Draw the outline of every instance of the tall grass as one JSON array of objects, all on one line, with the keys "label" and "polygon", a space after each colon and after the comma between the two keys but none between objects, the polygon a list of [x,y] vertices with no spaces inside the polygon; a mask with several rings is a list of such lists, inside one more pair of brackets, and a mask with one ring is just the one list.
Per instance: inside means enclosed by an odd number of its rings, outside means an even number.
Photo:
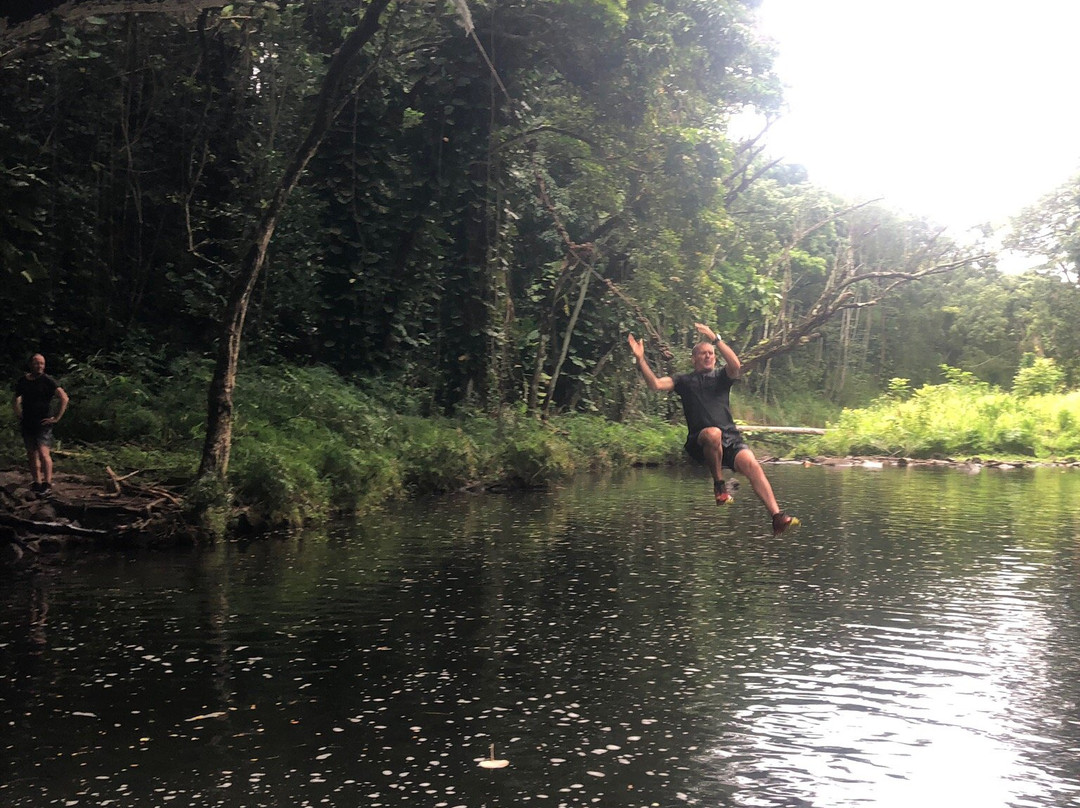
[{"label": "tall grass", "polygon": [[[650,418],[622,424],[583,414],[556,416],[544,424],[510,407],[495,418],[476,414],[456,418],[420,417],[409,391],[378,385],[355,386],[325,367],[247,366],[238,378],[233,452],[229,478],[233,510],[257,525],[297,525],[341,512],[364,512],[396,497],[490,485],[541,486],[565,479],[577,472],[634,465],[681,462],[685,427]],[[1040,385],[1024,384],[1022,393],[1007,394],[953,370],[947,384],[911,389],[900,379],[868,408],[844,410],[830,421],[827,435],[799,448],[800,452],[827,454],[881,454],[916,457],[976,455],[1064,458],[1080,455],[1080,393],[1037,393]],[[164,366],[97,359],[73,369],[61,381],[73,401],[58,430],[57,470],[100,474],[107,464],[118,473],[140,470],[140,479],[183,485],[194,481],[205,424],[205,396],[211,368],[204,358],[185,358]],[[11,467],[26,463],[16,428],[0,437],[0,461]],[[740,402],[740,416],[747,421],[792,420],[791,413],[763,409],[748,398]],[[828,409],[800,399],[795,420],[804,422],[809,413],[825,419]],[[189,500],[208,509],[219,493],[189,487]],[[207,519],[223,526],[229,516],[222,512]]]},{"label": "tall grass", "polygon": [[913,391],[895,384],[892,391],[863,409],[845,410],[832,422],[828,434],[808,444],[808,450],[822,454],[855,455],[877,454],[920,458],[981,455],[1052,460],[1071,459],[1080,453],[1080,391],[1027,396],[1010,393],[962,377],[945,384],[921,387]]},{"label": "tall grass", "polygon": [[[253,525],[297,525],[338,513],[364,512],[396,497],[490,485],[541,486],[565,479],[577,471],[635,464],[664,464],[680,457],[683,429],[651,419],[624,425],[585,415],[561,416],[544,424],[512,408],[493,418],[475,414],[458,418],[420,417],[407,392],[376,385],[354,386],[325,367],[246,366],[238,377],[235,395],[236,416],[229,476],[233,511]],[[194,480],[205,427],[205,396],[211,370],[208,360],[188,357],[164,367],[104,358],[75,367],[60,380],[71,397],[71,407],[58,429],[57,470],[101,475],[106,464],[119,474],[139,470],[139,479],[185,486]],[[8,466],[24,465],[26,458],[14,428],[0,440],[0,459]],[[203,486],[187,490],[196,509],[210,510],[220,494]],[[228,517],[213,513],[203,520],[219,529]]]}]

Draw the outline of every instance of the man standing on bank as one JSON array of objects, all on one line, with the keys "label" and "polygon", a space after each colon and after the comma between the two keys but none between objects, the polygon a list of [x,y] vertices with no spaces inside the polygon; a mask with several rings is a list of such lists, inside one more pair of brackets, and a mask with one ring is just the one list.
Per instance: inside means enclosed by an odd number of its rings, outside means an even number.
[{"label": "man standing on bank", "polygon": [[[39,495],[47,495],[51,492],[53,467],[51,455],[52,437],[52,427],[64,416],[70,399],[63,389],[52,378],[45,374],[45,358],[39,353],[30,358],[27,372],[16,381],[14,399],[14,412],[19,421],[33,479],[32,490]],[[53,397],[60,399],[56,415],[49,414]]]},{"label": "man standing on bank", "polygon": [[[696,323],[695,328],[705,339],[695,346],[692,353],[693,373],[657,377],[645,360],[643,341],[629,334],[628,342],[639,369],[651,390],[676,392],[681,400],[688,429],[685,450],[697,461],[709,468],[714,482],[714,494],[717,505],[724,505],[733,501],[725,486],[723,471],[725,467],[741,473],[748,478],[752,488],[771,515],[774,535],[779,535],[789,527],[799,525],[798,519],[784,513],[778,505],[770,483],[754,453],[747,445],[735,425],[729,402],[730,389],[741,373],[741,363],[735,352],[706,325]],[[726,363],[717,369],[717,352]]]}]

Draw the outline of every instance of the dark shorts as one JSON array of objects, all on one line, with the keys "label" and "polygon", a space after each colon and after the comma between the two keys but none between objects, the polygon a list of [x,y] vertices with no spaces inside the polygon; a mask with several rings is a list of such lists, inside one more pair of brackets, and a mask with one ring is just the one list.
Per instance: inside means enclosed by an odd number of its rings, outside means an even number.
[{"label": "dark shorts", "polygon": [[[750,449],[748,445],[744,442],[741,435],[724,432],[722,443],[722,466],[731,470],[735,471],[734,460],[741,451]],[[689,455],[696,461],[701,464],[705,463],[704,449],[698,441],[698,433],[693,433],[688,435],[684,448]]]},{"label": "dark shorts", "polygon": [[27,451],[35,451],[38,447],[43,446],[51,449],[53,444],[52,425],[38,425],[37,427],[23,428],[22,433],[23,442]]}]

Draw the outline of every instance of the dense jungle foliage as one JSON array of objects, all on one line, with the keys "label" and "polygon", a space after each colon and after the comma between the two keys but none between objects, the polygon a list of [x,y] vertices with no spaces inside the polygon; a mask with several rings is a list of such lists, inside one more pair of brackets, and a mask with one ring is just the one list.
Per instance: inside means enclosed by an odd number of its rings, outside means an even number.
[{"label": "dense jungle foliage", "polygon": [[[341,439],[312,468],[328,470],[372,440],[358,411],[355,425],[327,411],[350,384],[348,411],[373,390],[405,419],[483,413],[499,431],[528,417],[592,413],[615,422],[672,416],[672,401],[645,393],[625,350],[627,331],[646,335],[655,367],[682,370],[697,321],[708,322],[751,366],[744,394],[754,412],[821,424],[841,407],[866,404],[900,376],[916,387],[941,381],[943,364],[1008,388],[1027,357],[1053,358],[1067,388],[1080,386],[1080,287],[1076,284],[1078,180],[1019,218],[1011,247],[1050,257],[1045,271],[1003,276],[982,246],[952,243],[933,223],[836,196],[812,184],[801,168],[769,160],[757,139],[730,136],[731,118],[748,107],[775,116],[783,103],[769,48],[754,32],[755,0],[495,0],[467,5],[475,35],[467,35],[465,3],[198,2],[128,11],[84,0],[53,16],[16,20],[0,33],[0,296],[9,324],[3,354],[13,373],[33,350],[47,354],[51,373],[82,379],[89,367],[113,398],[101,413],[76,415],[88,397],[76,398],[70,417],[81,441],[118,437],[94,423],[119,418],[135,443],[163,429],[197,442],[207,423],[206,395],[167,400],[183,377],[206,384],[229,370],[210,360],[229,338],[242,354],[237,390],[236,464],[244,470],[288,461],[259,455],[260,437],[262,386],[304,377],[296,412],[277,421],[311,419],[310,452],[335,430]],[[394,472],[372,466],[368,484],[376,491]],[[226,331],[238,305],[243,336]]]},{"label": "dense jungle foliage", "polygon": [[[193,518],[219,534],[239,515],[252,527],[298,525],[336,513],[364,512],[389,499],[471,489],[545,486],[565,481],[572,473],[639,465],[668,464],[680,460],[685,428],[647,416],[621,425],[593,414],[556,414],[545,423],[508,407],[497,417],[469,413],[453,418],[421,415],[417,399],[404,390],[375,383],[350,384],[328,367],[261,366],[244,369],[239,385],[240,413],[232,471],[234,508],[218,508],[213,491],[200,484],[187,489]],[[104,479],[102,469],[139,470],[140,479],[186,486],[196,473],[199,437],[204,426],[201,407],[212,370],[209,360],[185,358],[172,362],[167,373],[136,365],[121,375],[89,362],[74,368],[62,381],[78,405],[65,416],[54,453],[60,470]],[[16,430],[0,433],[0,465],[21,464],[24,451]]]}]

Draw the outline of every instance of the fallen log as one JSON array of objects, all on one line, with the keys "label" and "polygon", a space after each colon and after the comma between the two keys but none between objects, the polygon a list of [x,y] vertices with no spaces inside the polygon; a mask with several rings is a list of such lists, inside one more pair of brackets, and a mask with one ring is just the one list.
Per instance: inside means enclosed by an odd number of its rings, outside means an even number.
[{"label": "fallen log", "polygon": [[746,425],[738,425],[738,429],[742,432],[747,433],[777,433],[790,434],[825,435],[827,430],[822,428],[800,427],[776,426]]}]

